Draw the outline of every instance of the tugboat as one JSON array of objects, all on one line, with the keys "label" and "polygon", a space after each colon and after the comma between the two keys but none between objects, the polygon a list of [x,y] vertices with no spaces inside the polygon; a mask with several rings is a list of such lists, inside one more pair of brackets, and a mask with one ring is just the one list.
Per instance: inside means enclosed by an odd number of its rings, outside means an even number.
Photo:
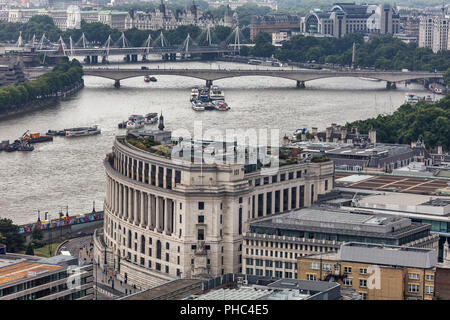
[{"label": "tugboat", "polygon": [[91,127],[79,127],[75,128],[65,129],[66,135],[64,136],[69,137],[86,136],[100,134],[101,132],[97,125],[95,125]]},{"label": "tugboat", "polygon": [[157,79],[155,77],[151,77],[149,78],[151,82],[157,82]]},{"label": "tugboat", "polygon": [[148,124],[154,124],[158,122],[158,113],[149,113],[144,116],[145,120],[145,123]]}]

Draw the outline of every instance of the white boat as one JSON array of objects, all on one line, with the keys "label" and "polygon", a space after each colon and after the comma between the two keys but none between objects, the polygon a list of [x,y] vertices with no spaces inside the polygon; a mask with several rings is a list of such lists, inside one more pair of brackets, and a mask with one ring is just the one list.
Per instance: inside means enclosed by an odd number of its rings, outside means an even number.
[{"label": "white boat", "polygon": [[415,103],[419,102],[419,97],[416,95],[412,93],[409,93],[405,95],[405,103],[410,104],[417,104]]},{"label": "white boat", "polygon": [[126,126],[127,129],[138,129],[144,127],[145,123],[145,118],[141,115],[131,115],[128,120]]},{"label": "white boat", "polygon": [[362,77],[359,77],[359,79],[367,81],[378,82],[382,81],[381,80],[377,79]]},{"label": "white boat", "polygon": [[224,92],[217,86],[212,86],[210,90],[209,95],[210,100],[222,100],[226,97],[224,97]]},{"label": "white boat", "polygon": [[192,87],[191,94],[191,101],[196,100],[199,98],[199,89],[198,87],[194,87],[193,89]]},{"label": "white boat", "polygon": [[91,127],[79,127],[75,128],[65,129],[65,136],[67,137],[86,136],[98,134],[102,133],[101,132],[97,125],[95,125]]},{"label": "white boat", "polygon": [[197,101],[192,101],[192,109],[196,111],[203,111],[205,110],[205,106],[204,105],[201,101],[195,100]]}]

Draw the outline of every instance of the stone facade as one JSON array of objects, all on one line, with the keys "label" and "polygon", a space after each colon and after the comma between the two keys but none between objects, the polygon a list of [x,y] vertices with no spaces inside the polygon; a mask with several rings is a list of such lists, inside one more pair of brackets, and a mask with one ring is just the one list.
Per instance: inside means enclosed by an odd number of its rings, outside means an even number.
[{"label": "stone facade", "polygon": [[[104,207],[105,215],[103,235],[96,242],[96,261],[100,261],[116,271],[118,278],[143,287],[149,287],[175,278],[212,277],[227,273],[242,273],[242,240],[250,220],[275,213],[275,200],[268,204],[266,199],[284,196],[283,189],[306,185],[307,196],[303,206],[309,206],[317,197],[331,189],[334,171],[332,162],[320,163],[305,162],[281,167],[275,178],[267,179],[258,171],[246,173],[241,164],[198,164],[166,158],[133,147],[122,137],[117,137],[111,154],[106,158],[107,191]],[[300,205],[300,193],[289,192],[285,195],[287,207],[278,208],[279,212],[284,212]]]}]

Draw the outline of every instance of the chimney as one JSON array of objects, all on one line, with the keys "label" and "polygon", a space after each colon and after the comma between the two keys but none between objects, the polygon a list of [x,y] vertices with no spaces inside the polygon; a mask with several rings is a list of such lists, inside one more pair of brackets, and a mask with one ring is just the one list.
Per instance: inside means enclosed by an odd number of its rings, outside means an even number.
[{"label": "chimney", "polygon": [[443,153],[442,150],[442,146],[440,145],[438,146],[437,147],[437,152],[438,154],[442,154]]},{"label": "chimney", "polygon": [[331,126],[333,131],[335,131],[337,128],[337,124],[336,123],[332,123]]},{"label": "chimney", "polygon": [[312,127],[312,136],[317,136],[318,130],[318,128],[316,127]]},{"label": "chimney", "polygon": [[372,129],[369,130],[369,139],[370,143],[371,143],[375,144],[376,142],[376,130],[372,128]]},{"label": "chimney", "polygon": [[344,142],[345,142],[347,134],[347,129],[344,127],[342,127],[341,130],[341,141]]},{"label": "chimney", "polygon": [[333,127],[330,127],[326,128],[326,141],[329,142],[331,141],[331,137],[333,132]]}]

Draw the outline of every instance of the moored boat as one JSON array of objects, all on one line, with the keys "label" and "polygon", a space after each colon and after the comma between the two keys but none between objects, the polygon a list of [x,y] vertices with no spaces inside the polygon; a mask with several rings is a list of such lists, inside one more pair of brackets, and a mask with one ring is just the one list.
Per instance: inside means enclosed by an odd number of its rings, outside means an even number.
[{"label": "moored boat", "polygon": [[405,103],[410,104],[417,104],[415,103],[419,102],[419,97],[416,95],[412,93],[409,93],[405,95]]},{"label": "moored boat", "polygon": [[69,137],[86,136],[100,134],[101,132],[97,125],[95,125],[91,127],[79,127],[67,129],[65,129],[66,135],[64,136]]},{"label": "moored boat", "polygon": [[192,109],[196,111],[204,111],[205,109],[204,103],[201,103],[203,102],[196,100],[198,101],[193,101],[192,104]]},{"label": "moored boat", "polygon": [[154,124],[158,122],[158,113],[149,113],[144,116],[145,120],[145,123],[148,124]]},{"label": "moored boat", "polygon": [[145,123],[145,118],[141,115],[131,115],[128,120],[126,126],[127,129],[138,129],[144,127]]},{"label": "moored boat", "polygon": [[218,86],[214,85],[215,86],[212,86],[210,90],[209,95],[210,100],[223,100],[225,97],[223,92]]}]

